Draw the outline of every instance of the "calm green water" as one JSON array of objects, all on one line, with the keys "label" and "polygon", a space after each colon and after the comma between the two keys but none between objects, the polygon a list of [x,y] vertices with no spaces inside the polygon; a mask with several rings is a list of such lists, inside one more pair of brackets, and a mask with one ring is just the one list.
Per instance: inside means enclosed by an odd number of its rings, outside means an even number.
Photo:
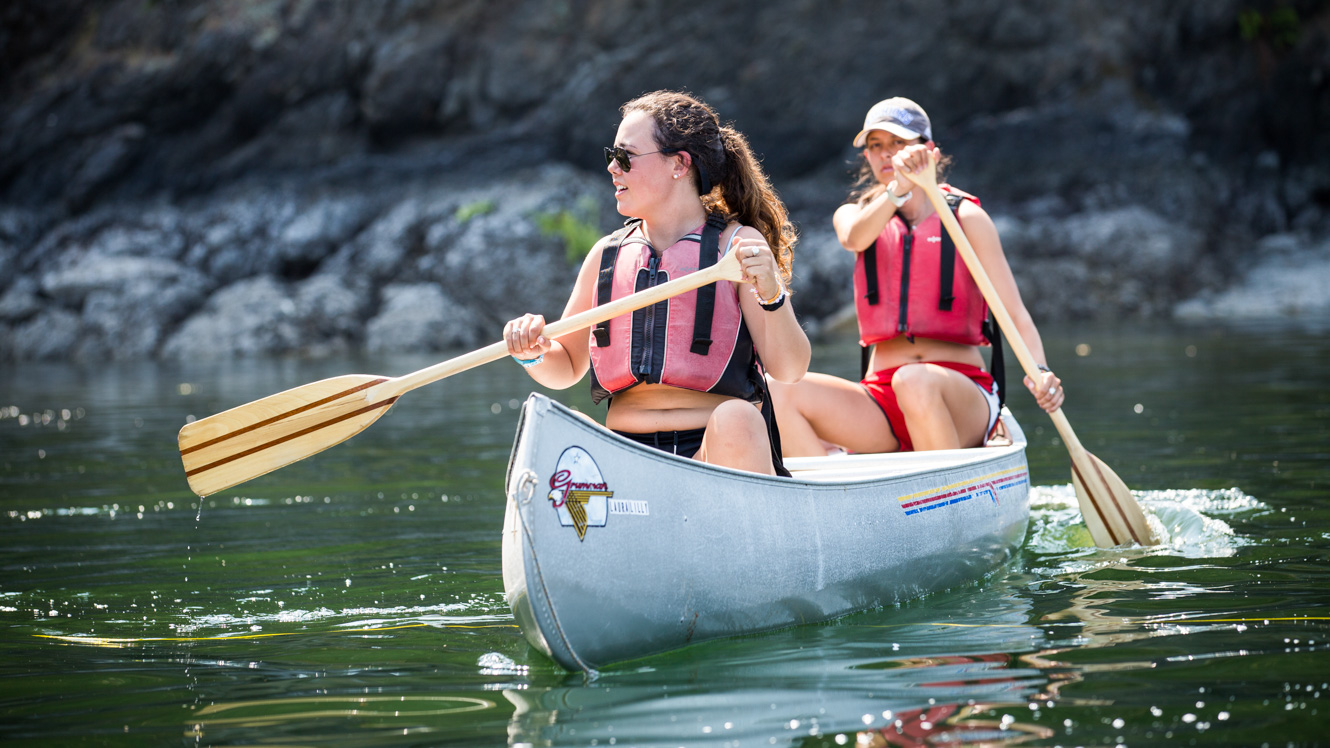
[{"label": "calm green water", "polygon": [[[1330,344],[1319,332],[1288,329],[1135,329],[1046,330],[1051,359],[1069,386],[1068,416],[1085,444],[1118,472],[1169,534],[1166,546],[1147,550],[1093,550],[1075,509],[1066,456],[1047,420],[1018,392],[1011,403],[1029,433],[1034,505],[1029,543],[1014,562],[982,583],[830,623],[699,645],[604,671],[597,679],[562,672],[526,645],[505,605],[500,572],[501,482],[520,403],[531,387],[517,367],[501,361],[412,393],[370,430],[333,450],[197,504],[184,483],[173,440],[188,415],[202,416],[322,377],[354,372],[402,375],[432,360],[248,361],[190,365],[27,365],[0,369],[0,740],[7,744],[188,745],[958,745],[1015,742],[1042,745],[1312,745],[1330,741],[1330,645]],[[819,348],[815,368],[849,374],[857,361],[846,343]],[[591,410],[581,390],[558,398]]]}]

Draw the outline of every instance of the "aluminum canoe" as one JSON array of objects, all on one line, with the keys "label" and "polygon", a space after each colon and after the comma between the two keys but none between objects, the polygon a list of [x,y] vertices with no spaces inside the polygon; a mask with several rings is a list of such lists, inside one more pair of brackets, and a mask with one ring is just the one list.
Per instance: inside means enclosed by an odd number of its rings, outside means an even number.
[{"label": "aluminum canoe", "polygon": [[1008,560],[1024,541],[1029,513],[1026,438],[1007,410],[1002,415],[1009,438],[1001,445],[933,452],[800,458],[787,461],[793,478],[763,476],[683,459],[624,439],[538,392],[524,403],[505,481],[507,501],[502,542],[502,564],[506,598],[527,641],[567,669],[592,671],[614,663],[711,639],[819,621],[891,604],[981,578]]}]

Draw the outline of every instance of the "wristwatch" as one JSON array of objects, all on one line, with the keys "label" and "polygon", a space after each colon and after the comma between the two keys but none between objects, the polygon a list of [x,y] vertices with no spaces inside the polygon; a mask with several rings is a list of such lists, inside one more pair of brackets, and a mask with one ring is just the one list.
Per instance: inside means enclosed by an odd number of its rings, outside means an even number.
[{"label": "wristwatch", "polygon": [[886,189],[886,194],[889,200],[898,208],[904,205],[912,196],[914,192],[908,192],[902,196],[898,196],[892,192],[889,185]]}]

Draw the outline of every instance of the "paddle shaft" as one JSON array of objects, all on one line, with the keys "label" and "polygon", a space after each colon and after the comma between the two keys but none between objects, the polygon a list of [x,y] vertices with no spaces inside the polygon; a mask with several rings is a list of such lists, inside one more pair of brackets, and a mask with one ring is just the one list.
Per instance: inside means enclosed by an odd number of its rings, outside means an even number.
[{"label": "paddle shaft", "polygon": [[[354,436],[387,412],[405,392],[508,355],[506,343],[500,342],[401,377],[391,378],[373,375],[346,375],[304,385],[184,425],[178,438],[183,466],[191,489],[199,496],[209,495],[301,460]],[[545,328],[544,334],[551,338],[565,335],[720,280],[741,281],[743,274],[738,260],[731,251],[710,267],[555,322]]]},{"label": "paddle shaft", "polygon": [[[1072,462],[1074,483],[1078,484],[1078,499],[1082,498],[1081,487],[1085,490],[1090,509],[1098,521],[1092,524],[1084,503],[1081,508],[1096,544],[1102,547],[1117,546],[1131,538],[1144,546],[1155,542],[1152,532],[1127,488],[1107,466],[1084,449],[1065,415],[1060,408],[1048,414],[1068,450]],[[995,317],[1013,351],[1029,378],[1037,384],[1041,379],[1038,365],[983,267],[963,230],[936,183],[936,165],[934,161],[922,173],[909,175],[925,192]]]},{"label": "paddle shaft", "polygon": [[[740,281],[743,273],[732,250],[713,265],[659,285],[592,308],[549,324],[544,328],[543,335],[550,340],[592,326],[621,315],[659,302],[721,280]],[[399,396],[409,391],[509,355],[506,342],[501,340],[488,346],[400,377],[390,379],[368,390],[365,399],[372,402]]]},{"label": "paddle shaft", "polygon": [[[953,241],[1002,330],[1006,332],[1006,340],[1029,378],[1036,383],[1041,381],[1038,364],[1019,333],[1019,329],[1005,307],[953,212],[935,182],[921,184],[934,208]],[[1066,417],[1059,408],[1049,414],[1057,430],[1075,459],[1078,453],[1083,455],[1085,451]]]}]

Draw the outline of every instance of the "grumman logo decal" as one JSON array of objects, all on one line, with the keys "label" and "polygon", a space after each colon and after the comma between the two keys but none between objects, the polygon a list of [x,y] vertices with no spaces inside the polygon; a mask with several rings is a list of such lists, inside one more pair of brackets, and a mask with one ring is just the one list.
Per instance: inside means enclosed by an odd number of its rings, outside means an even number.
[{"label": "grumman logo decal", "polygon": [[549,479],[550,491],[548,497],[557,513],[561,526],[575,528],[580,541],[584,541],[587,527],[604,527],[609,513],[609,499],[613,496],[592,456],[581,447],[571,446],[564,450],[556,463],[555,471]]}]

